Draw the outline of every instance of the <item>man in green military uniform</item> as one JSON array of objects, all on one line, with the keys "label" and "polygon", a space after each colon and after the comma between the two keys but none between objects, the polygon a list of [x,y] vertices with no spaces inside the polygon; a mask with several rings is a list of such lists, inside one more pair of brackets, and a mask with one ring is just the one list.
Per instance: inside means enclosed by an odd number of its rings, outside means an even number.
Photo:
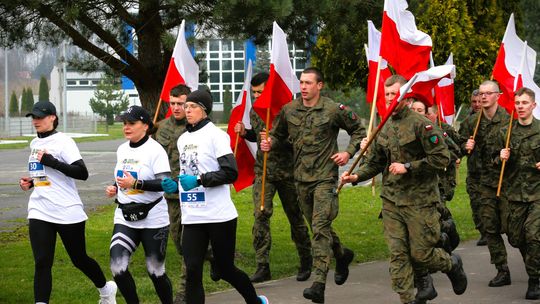
[{"label": "man in green military uniform", "polygon": [[[359,148],[360,142],[366,134],[355,113],[343,106],[335,103],[330,99],[319,95],[323,85],[323,77],[321,71],[314,67],[303,70],[300,79],[301,98],[296,99],[284,106],[274,123],[269,138],[261,141],[261,150],[269,151],[289,142],[293,147],[294,174],[301,208],[311,227],[313,235],[312,242],[315,278],[312,286],[304,290],[304,297],[316,303],[324,303],[324,294],[327,274],[329,269],[332,253],[336,259],[335,283],[339,285],[344,284],[348,277],[348,267],[354,257],[354,253],[349,249],[343,247],[337,235],[331,226],[338,213],[338,198],[336,192],[338,177],[338,167],[346,164]],[[346,130],[351,137],[349,144],[345,151],[338,152],[337,139],[340,128]]]},{"label": "man in green military uniform", "polygon": [[[480,214],[480,207],[481,203],[480,192],[480,169],[481,165],[478,150],[474,150],[469,153],[462,154],[467,156],[467,166],[466,189],[469,196],[473,220],[476,228],[480,233],[480,238],[477,242],[477,246],[483,246],[487,245],[487,240],[484,231]],[[461,127],[459,129],[459,138],[458,142],[460,142],[462,138],[466,141],[472,134],[466,133],[474,129],[476,121],[468,118],[481,111],[481,98],[478,93],[478,89],[473,91],[471,98],[471,110],[468,117],[461,123]]]},{"label": "man in green military uniform", "polygon": [[[254,275],[249,279],[253,282],[262,282],[271,279],[269,252],[271,247],[270,219],[273,213],[273,198],[277,192],[279,196],[284,210],[290,224],[291,237],[295,244],[300,258],[300,267],[296,279],[301,282],[310,278],[312,265],[311,245],[307,226],[300,208],[292,171],[293,166],[292,147],[285,145],[272,150],[268,155],[267,160],[264,201],[264,209],[260,210],[261,204],[263,165],[264,152],[257,151],[255,167],[255,180],[252,188],[255,220],[252,231],[253,237],[253,245],[256,255],[257,269]],[[261,142],[261,133],[266,127],[264,122],[255,111],[251,110],[250,117],[251,129],[246,129],[241,121],[235,125],[235,132],[252,142]],[[258,73],[251,79],[251,89],[255,101],[260,96],[269,77],[268,73]]]},{"label": "man in green military uniform", "polygon": [[[496,82],[487,80],[483,82],[478,89],[482,104],[482,111],[468,118],[459,133],[466,135],[460,138],[462,151],[465,155],[469,151],[477,151],[480,167],[480,194],[481,200],[480,213],[492,264],[496,265],[497,274],[489,283],[489,287],[498,287],[511,284],[510,272],[507,265],[507,253],[501,233],[505,231],[506,226],[507,200],[496,195],[501,165],[493,164],[492,155],[498,154],[497,141],[501,128],[508,125],[509,116],[503,108],[498,106],[499,88]],[[481,115],[479,128],[475,139],[471,138],[479,115]]]},{"label": "man in green military uniform", "polygon": [[504,174],[503,192],[509,202],[508,228],[507,233],[510,244],[519,249],[522,254],[529,280],[525,298],[531,300],[540,299],[540,289],[539,285],[540,271],[540,121],[533,117],[533,111],[536,107],[534,90],[523,87],[515,92],[515,104],[518,120],[513,122],[509,147],[504,149],[508,128],[502,128],[499,138],[500,157],[496,162],[502,160],[506,161],[506,168]]},{"label": "man in green military uniform", "polygon": [[[185,130],[186,118],[185,120],[184,104],[188,95],[191,91],[189,87],[183,84],[179,84],[171,89],[169,106],[171,111],[171,116],[159,122],[159,126],[154,139],[161,144],[167,153],[171,170],[171,176],[174,177],[178,176],[180,167],[179,162],[179,154],[177,146],[178,139]],[[164,196],[167,202],[170,222],[170,235],[177,250],[178,254],[182,255],[181,240],[182,229],[181,220],[181,214],[178,193],[166,194]],[[184,303],[185,283],[185,268],[182,258],[182,270],[180,284],[177,294],[175,298],[175,303]]]},{"label": "man in green military uniform", "polygon": [[[467,288],[467,279],[462,267],[461,258],[455,254],[450,255],[442,249],[436,247],[440,237],[439,213],[436,207],[439,200],[438,181],[437,174],[449,164],[450,153],[439,129],[434,127],[431,121],[408,108],[405,102],[400,102],[370,148],[368,156],[353,175],[346,172],[342,175],[342,183],[355,183],[369,179],[382,172],[383,177],[381,197],[383,202],[382,217],[385,235],[390,253],[390,272],[393,290],[399,294],[402,303],[425,303],[427,299],[414,296],[414,269],[425,269],[431,272],[443,271],[450,277],[455,294],[462,294]],[[385,94],[387,103],[394,99],[400,88],[405,83],[405,79],[399,75],[393,75],[385,81]]]}]

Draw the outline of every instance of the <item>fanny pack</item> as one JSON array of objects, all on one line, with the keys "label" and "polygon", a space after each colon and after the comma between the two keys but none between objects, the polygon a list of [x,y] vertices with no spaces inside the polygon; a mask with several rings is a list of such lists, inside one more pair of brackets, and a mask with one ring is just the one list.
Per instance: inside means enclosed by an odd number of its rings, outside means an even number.
[{"label": "fanny pack", "polygon": [[124,204],[120,203],[117,199],[115,201],[119,206],[122,212],[124,219],[131,222],[141,220],[146,218],[150,210],[158,203],[162,200],[162,196],[155,201],[149,204],[132,202],[133,203]]}]

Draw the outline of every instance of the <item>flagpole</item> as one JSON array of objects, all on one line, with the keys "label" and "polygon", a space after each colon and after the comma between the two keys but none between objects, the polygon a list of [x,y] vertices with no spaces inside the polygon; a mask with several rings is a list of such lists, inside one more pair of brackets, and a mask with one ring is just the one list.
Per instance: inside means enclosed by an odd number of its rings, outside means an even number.
[{"label": "flagpole", "polygon": [[[477,134],[479,127],[481,119],[483,115],[483,109],[481,109],[478,113],[479,115],[473,133],[473,135],[469,138],[474,140]],[[471,154],[472,150],[468,150],[468,154]]]},{"label": "flagpole", "polygon": [[[368,138],[371,136],[371,131],[372,133],[373,128],[375,113],[379,85],[380,75],[380,67],[382,60],[382,56],[379,56],[378,60],[376,78],[374,92],[371,108],[370,117],[367,134]],[[371,184],[372,192],[372,196],[375,196],[375,177],[373,177],[372,180]],[[366,48],[366,53],[367,51],[367,46]]]},{"label": "flagpole", "polygon": [[[506,137],[505,149],[508,149],[511,135],[513,119],[514,115],[514,110],[512,110]],[[506,160],[502,160],[501,172],[500,173],[497,191],[497,198],[498,196],[499,198],[501,189],[503,178],[505,168]]]},{"label": "flagpole", "polygon": [[155,112],[154,119],[153,117],[153,122],[155,125],[158,116],[162,101],[162,99],[160,98],[157,105]]},{"label": "flagpole", "polygon": [[[395,103],[390,105],[385,116],[375,131],[369,139],[364,148],[362,148],[358,156],[353,163],[347,172],[349,176],[358,164],[360,160],[370,146],[371,144],[378,135],[388,120],[394,110],[397,106],[402,101],[405,94],[400,94],[399,98]],[[335,193],[338,194],[344,185],[341,181]],[[411,79],[408,83],[414,83],[418,75],[416,73]]]},{"label": "flagpole", "polygon": [[[261,195],[261,199],[260,210],[263,211],[264,209],[264,200],[265,188],[266,172],[268,153],[268,151],[264,151],[263,156],[263,169],[262,182]],[[269,137],[269,131],[270,111],[270,107],[267,108],[266,127],[266,139],[270,138]]]},{"label": "flagpole", "polygon": [[239,143],[239,136],[240,138],[239,133],[240,135],[239,131],[237,134],[236,132],[235,146],[234,151],[234,155],[236,159],[238,145]]}]

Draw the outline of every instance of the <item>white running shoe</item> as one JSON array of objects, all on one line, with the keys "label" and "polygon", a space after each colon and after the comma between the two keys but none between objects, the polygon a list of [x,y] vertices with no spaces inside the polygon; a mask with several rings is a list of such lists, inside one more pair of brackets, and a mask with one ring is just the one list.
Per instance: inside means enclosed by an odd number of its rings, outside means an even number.
[{"label": "white running shoe", "polygon": [[100,299],[98,303],[99,304],[117,304],[116,300],[117,286],[115,282],[113,281],[108,281],[104,287],[100,289]]}]

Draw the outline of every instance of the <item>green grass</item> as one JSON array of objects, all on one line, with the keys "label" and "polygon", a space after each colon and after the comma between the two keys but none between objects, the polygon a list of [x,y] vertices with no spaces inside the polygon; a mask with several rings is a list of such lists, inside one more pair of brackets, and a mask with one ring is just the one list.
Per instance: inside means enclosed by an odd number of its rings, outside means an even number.
[{"label": "green grass", "polygon": [[[90,142],[106,140],[119,139],[123,138],[122,123],[116,122],[108,128],[108,132],[107,133],[105,124],[101,122],[97,124],[97,134],[108,134],[108,136],[93,136],[78,138],[74,138],[75,142]],[[5,149],[19,149],[28,147],[30,142],[35,136],[17,136],[19,137],[0,138],[4,140],[27,140],[27,143],[22,143],[6,144],[0,145],[0,150]],[[61,132],[61,126],[57,129]]]},{"label": "green grass", "polygon": [[[354,250],[356,254],[355,262],[363,262],[386,259],[388,253],[382,231],[382,224],[378,217],[381,204],[379,197],[372,197],[370,187],[347,187],[340,192],[340,213],[333,226],[344,244]],[[0,303],[31,303],[33,299],[33,258],[27,235],[27,226],[23,227],[12,233],[0,233]],[[61,242],[57,242],[57,247],[53,270],[53,287],[51,303],[97,303],[97,292],[89,280],[72,265]],[[298,260],[294,246],[290,238],[288,223],[276,196],[275,211],[271,222],[273,241],[271,255],[271,266],[273,279],[295,275],[298,265]],[[108,267],[110,237],[113,226],[112,221],[114,204],[98,208],[91,212],[86,227],[88,253],[101,265],[108,279],[112,276]],[[233,197],[239,216],[237,235],[237,254],[236,265],[251,275],[254,271],[256,266],[251,236],[251,229],[253,222],[251,196],[251,190],[247,189],[237,194],[233,193]],[[462,166],[456,194],[449,206],[458,224],[458,228],[463,240],[478,237],[471,219],[469,203],[464,187],[465,168]],[[130,269],[135,279],[141,303],[156,303],[158,300],[150,280],[146,273],[143,253],[143,249],[139,247],[131,262]],[[167,251],[167,270],[175,289],[178,285],[180,272],[180,257],[176,254],[174,246],[170,241]],[[210,280],[208,269],[205,269],[204,282],[206,293],[231,288],[228,284],[222,281],[216,283]],[[119,294],[118,303],[126,303]]]}]

